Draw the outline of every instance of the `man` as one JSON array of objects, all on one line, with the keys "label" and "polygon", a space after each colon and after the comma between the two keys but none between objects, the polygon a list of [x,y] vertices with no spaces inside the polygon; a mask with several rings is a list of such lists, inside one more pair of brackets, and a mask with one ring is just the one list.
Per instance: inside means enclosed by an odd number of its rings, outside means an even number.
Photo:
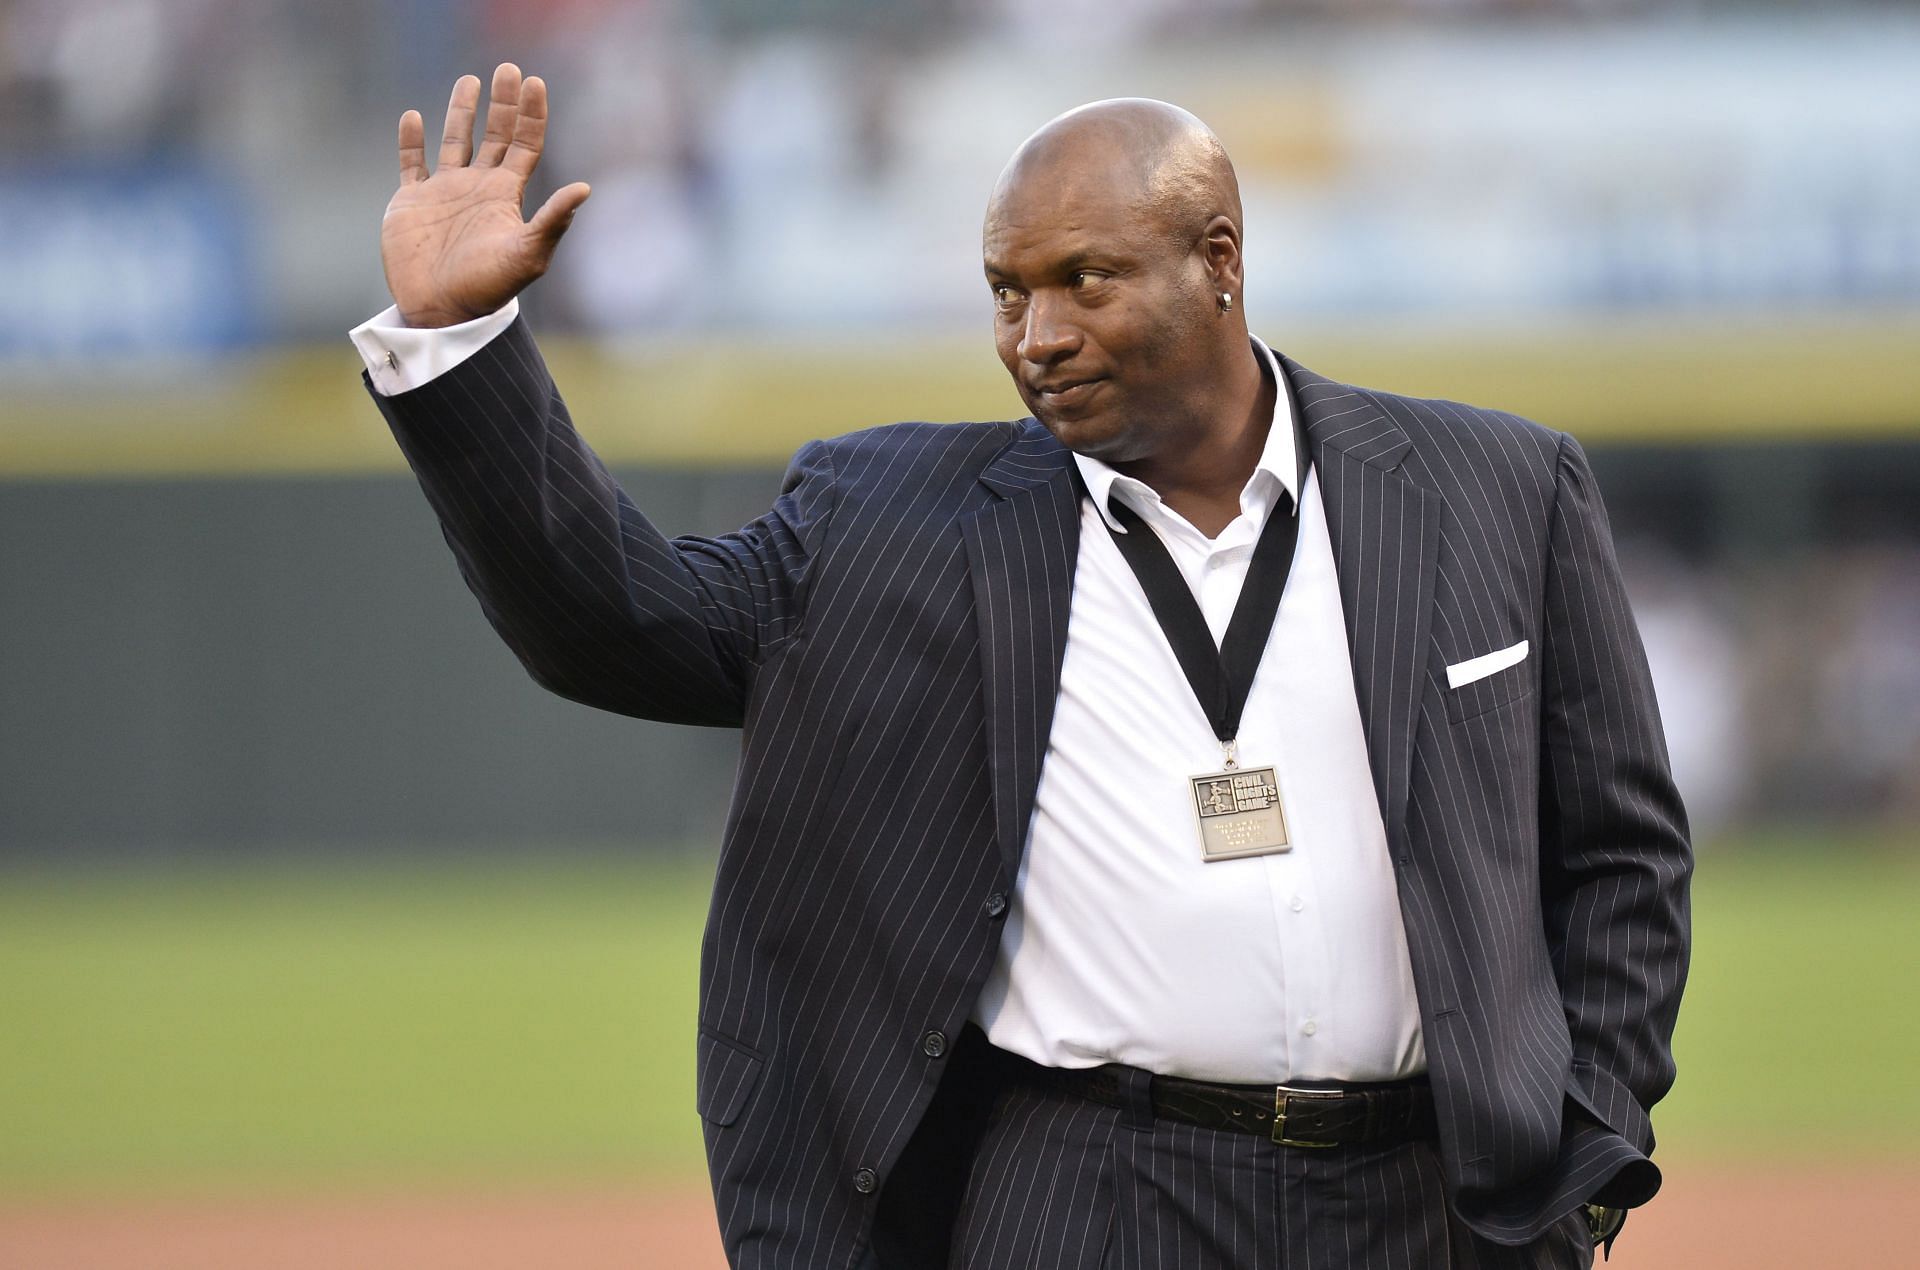
[{"label": "man", "polygon": [[489,618],[539,682],[573,699],[638,716],[744,728],[744,747],[703,953],[697,1096],[726,1249],[739,1267],[1484,1267],[1589,1265],[1585,1204],[1633,1206],[1658,1187],[1646,1112],[1672,1082],[1669,1040],[1685,972],[1690,854],[1644,663],[1585,456],[1571,439],[1506,415],[1344,387],[1272,353],[1245,329],[1239,195],[1224,150],[1198,120],[1161,102],[1101,102],[1056,119],[1021,146],[992,193],[983,237],[998,349],[1034,418],[997,424],[895,425],[804,447],[768,516],[723,537],[664,539],[620,492],[574,430],[514,305],[588,194],[571,184],[523,224],[519,204],[544,136],[545,86],[500,67],[479,152],[469,160],[479,81],[456,85],[436,173],[427,175],[421,117],[400,122],[401,183],[382,230],[393,309],[355,332],[372,387]]}]

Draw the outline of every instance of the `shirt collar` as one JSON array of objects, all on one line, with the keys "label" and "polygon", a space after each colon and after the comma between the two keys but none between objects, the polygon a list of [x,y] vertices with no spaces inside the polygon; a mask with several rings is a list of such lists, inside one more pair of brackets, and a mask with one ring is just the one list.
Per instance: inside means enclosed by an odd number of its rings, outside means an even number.
[{"label": "shirt collar", "polygon": [[[1266,443],[1248,486],[1250,490],[1265,472],[1288,493],[1293,514],[1297,514],[1300,500],[1300,477],[1303,470],[1296,449],[1295,427],[1291,426],[1296,405],[1286,378],[1273,352],[1257,336],[1250,339],[1276,385],[1274,416],[1268,420]],[[1110,511],[1109,499],[1117,492],[1136,504],[1160,502],[1158,494],[1145,483],[1124,475],[1100,460],[1074,452],[1072,456],[1095,507],[1110,529],[1117,533],[1127,532]],[[1284,405],[1287,427],[1274,427]]]}]

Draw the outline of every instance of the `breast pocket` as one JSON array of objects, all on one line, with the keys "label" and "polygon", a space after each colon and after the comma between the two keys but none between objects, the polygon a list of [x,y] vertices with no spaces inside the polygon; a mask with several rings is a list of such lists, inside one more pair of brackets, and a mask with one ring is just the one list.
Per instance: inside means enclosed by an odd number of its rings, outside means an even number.
[{"label": "breast pocket", "polygon": [[1530,640],[1522,640],[1446,664],[1446,703],[1449,722],[1458,723],[1530,695],[1534,687],[1536,664]]}]

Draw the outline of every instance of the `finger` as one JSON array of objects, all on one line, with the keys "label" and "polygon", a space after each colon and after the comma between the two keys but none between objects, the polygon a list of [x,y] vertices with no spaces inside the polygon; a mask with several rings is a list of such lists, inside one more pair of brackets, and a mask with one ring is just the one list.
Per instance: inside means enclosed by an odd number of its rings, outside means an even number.
[{"label": "finger", "polygon": [[457,79],[449,102],[438,160],[439,168],[466,166],[471,155],[473,126],[477,108],[480,85],[478,78],[470,74]]},{"label": "finger", "polygon": [[402,184],[410,184],[426,179],[428,174],[424,154],[424,126],[422,116],[416,110],[408,110],[399,118],[398,149],[401,180]]},{"label": "finger", "polygon": [[575,182],[557,191],[547,199],[528,222],[528,229],[541,244],[543,250],[549,254],[570,225],[577,211],[590,195],[590,186],[584,182]]},{"label": "finger", "polygon": [[484,137],[474,161],[475,166],[495,166],[500,163],[514,134],[522,83],[519,68],[511,63],[503,63],[494,71]]},{"label": "finger", "polygon": [[502,161],[502,165],[524,177],[530,177],[537,166],[543,149],[547,118],[547,96],[545,82],[537,76],[527,78],[521,88],[515,127],[511,144]]}]

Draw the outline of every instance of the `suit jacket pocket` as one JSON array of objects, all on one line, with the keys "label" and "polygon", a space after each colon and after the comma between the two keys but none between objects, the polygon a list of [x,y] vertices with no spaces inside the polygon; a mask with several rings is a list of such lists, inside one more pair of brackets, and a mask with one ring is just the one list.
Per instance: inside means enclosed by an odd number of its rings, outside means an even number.
[{"label": "suit jacket pocket", "polygon": [[1533,690],[1537,663],[1530,641],[1521,641],[1447,665],[1444,693],[1448,718],[1451,723],[1459,723],[1529,695]]},{"label": "suit jacket pocket", "polygon": [[726,1127],[734,1123],[744,1108],[759,1080],[764,1061],[758,1051],[703,1027],[698,1033],[696,1107],[702,1117],[717,1126]]}]

